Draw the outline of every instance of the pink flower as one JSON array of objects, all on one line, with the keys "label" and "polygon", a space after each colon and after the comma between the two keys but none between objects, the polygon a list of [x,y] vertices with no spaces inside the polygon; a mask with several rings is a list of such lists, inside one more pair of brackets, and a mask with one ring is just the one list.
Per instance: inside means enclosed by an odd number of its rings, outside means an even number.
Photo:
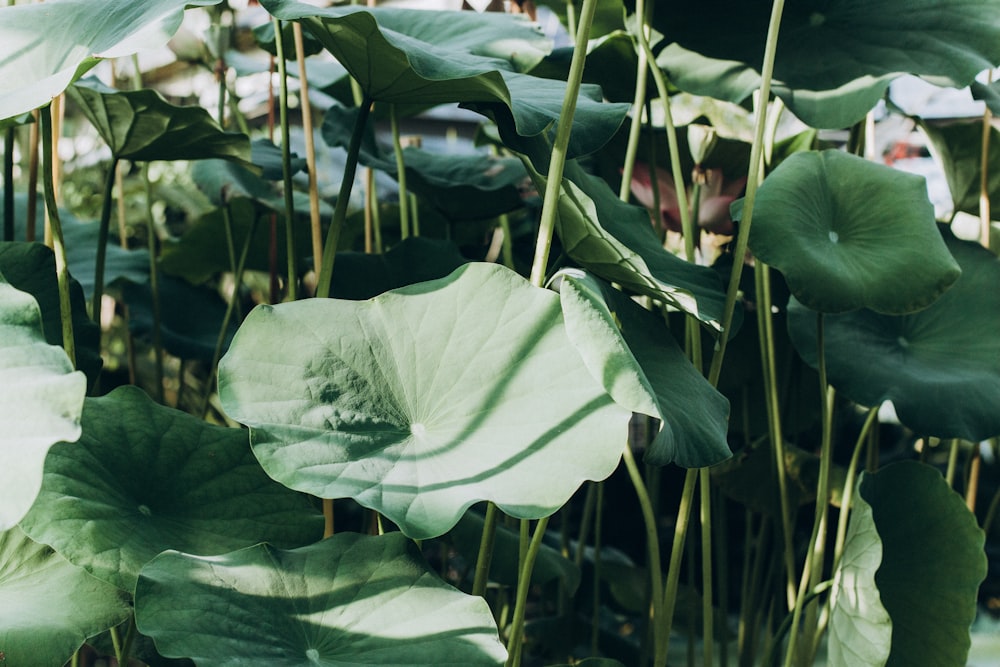
[{"label": "pink flower", "polygon": [[[717,168],[702,171],[706,181],[701,187],[699,214],[697,222],[699,229],[715,234],[728,235],[733,234],[733,224],[729,212],[730,204],[742,194],[746,184],[746,177],[728,181],[724,178],[723,171]],[[659,194],[660,220],[653,223],[659,228],[677,232],[682,232],[676,189],[673,178],[667,170],[656,168],[656,177]],[[648,209],[653,209],[654,201],[649,165],[637,161],[634,170],[631,185],[632,193],[640,203]]]}]

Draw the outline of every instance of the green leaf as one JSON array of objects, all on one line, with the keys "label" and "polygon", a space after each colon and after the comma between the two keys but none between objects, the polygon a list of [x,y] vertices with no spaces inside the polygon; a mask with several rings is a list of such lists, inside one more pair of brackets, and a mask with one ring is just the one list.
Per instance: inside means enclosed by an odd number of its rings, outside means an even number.
[{"label": "green leaf", "polygon": [[[29,293],[37,302],[41,311],[45,339],[50,345],[62,346],[63,340],[61,312],[54,253],[47,247],[41,244],[15,243],[0,243],[0,271],[14,288]],[[72,317],[77,368],[87,376],[88,386],[94,386],[103,364],[100,354],[100,329],[88,316],[82,289],[77,281],[71,278],[70,289]]]},{"label": "green leaf", "polygon": [[453,242],[410,236],[383,254],[374,254],[355,252],[337,253],[336,263],[337,269],[333,275],[331,293],[336,298],[355,300],[367,299],[390,290],[425,281],[443,278],[468,261]]},{"label": "green leaf", "polygon": [[136,624],[142,632],[154,638],[160,651],[168,657],[190,656],[198,665],[268,664],[301,667],[348,665],[464,666],[495,666],[503,664],[507,654],[499,641],[491,613],[483,599],[459,593],[428,569],[412,542],[397,532],[375,537],[343,532],[316,544],[286,552],[267,545],[259,545],[208,559],[168,550],[142,569],[136,590]]},{"label": "green leaf", "polygon": [[81,569],[74,566],[49,548],[31,541],[19,528],[15,527],[5,532],[0,532],[0,646],[4,667],[30,667],[36,665],[63,665],[87,639],[123,621],[130,614],[130,606],[124,594],[117,589],[92,577]]},{"label": "green leaf", "polygon": [[322,516],[309,508],[305,499],[267,478],[249,451],[246,431],[211,425],[187,414],[155,404],[137,388],[122,387],[101,398],[87,399],[83,420],[83,435],[76,445],[61,444],[51,449],[45,464],[45,477],[39,498],[21,524],[28,536],[52,547],[70,561],[103,580],[130,592],[142,565],[166,549],[175,548],[198,554],[219,554],[267,540],[283,546],[299,546],[322,534]]},{"label": "green leaf", "polygon": [[[478,220],[497,216],[523,206],[519,188],[528,178],[520,159],[495,157],[485,154],[440,154],[416,148],[405,148],[403,152],[408,189],[451,220]],[[321,130],[324,140],[331,146],[347,147],[358,113],[357,109],[334,105],[326,112]],[[362,165],[381,170],[398,179],[396,160],[391,148],[384,148],[376,142],[373,126],[370,122],[366,128],[359,158]]]},{"label": "green leaf", "polygon": [[[607,281],[619,283],[627,288],[670,304],[717,328],[721,325],[725,296],[719,275],[711,269],[687,262],[664,249],[650,223],[648,212],[644,209],[621,202],[603,179],[586,174],[574,161],[566,165],[556,230],[568,255],[585,268]],[[545,181],[537,174],[533,174],[534,179]]]},{"label": "green leaf", "polygon": [[[160,332],[164,349],[171,354],[182,359],[195,359],[211,363],[228,306],[220,297],[217,291],[202,287],[193,286],[182,280],[165,276],[158,283],[161,308]],[[138,284],[128,283],[123,290],[123,300],[129,307],[129,330],[136,336],[151,336],[155,324],[151,287],[149,283]],[[223,344],[223,352],[235,333],[237,325],[231,321]]]},{"label": "green leaf", "polygon": [[[594,18],[591,25],[590,38],[592,40],[606,34],[623,27],[623,21],[626,10],[624,4],[621,0],[604,0],[596,5]],[[567,26],[567,10],[570,3],[565,0],[540,0],[535,4],[546,6],[558,16],[563,26]],[[583,4],[582,0],[572,0],[575,10],[574,16],[579,17]]]},{"label": "green leaf", "polygon": [[828,646],[830,664],[834,667],[884,667],[889,656],[893,626],[888,613],[883,605],[876,579],[876,573],[883,560],[883,544],[873,518],[873,509],[857,490],[853,500],[852,512],[841,559],[834,575],[830,596],[830,626]]},{"label": "green leaf", "polygon": [[[584,68],[583,82],[599,85],[609,101],[631,103],[635,95],[635,75],[638,57],[633,37],[623,30],[617,30],[589,41],[587,48],[587,56]],[[574,49],[571,45],[553,50],[543,61],[530,72],[533,76],[563,80],[567,79]],[[655,85],[650,74],[647,90],[653,90]],[[599,3],[599,8],[607,5],[612,3]],[[566,3],[559,3],[564,7]]]},{"label": "green leaf", "polygon": [[220,398],[227,414],[250,427],[252,447],[268,474],[290,487],[327,498],[351,497],[391,519],[409,536],[420,539],[445,534],[475,501],[492,500],[507,514],[521,518],[541,518],[561,507],[584,480],[603,479],[617,467],[630,413],[618,407],[591,376],[567,338],[557,294],[533,287],[513,272],[497,265],[474,263],[461,267],[447,277],[388,292],[366,302],[314,300],[255,308],[241,327],[220,367]]},{"label": "green leaf", "polygon": [[[983,127],[981,119],[971,122],[959,122],[937,125],[921,122],[920,127],[930,140],[934,153],[945,175],[955,211],[964,211],[978,216],[980,204],[982,147],[983,143]],[[1000,210],[1000,131],[991,126],[990,130],[987,172],[988,177],[987,188],[989,194],[991,210]]]},{"label": "green leaf", "polygon": [[[458,102],[497,120],[505,143],[520,151],[524,140],[538,137],[555,124],[561,113],[566,83],[520,74],[536,64],[550,48],[535,26],[519,17],[469,12],[406,10],[395,8],[377,8],[363,11],[355,7],[322,9],[292,0],[265,0],[262,4],[272,14],[283,20],[298,20],[344,65],[368,96],[377,101],[406,104],[429,105]],[[568,153],[570,158],[594,152],[615,134],[629,109],[627,104],[603,104],[600,89],[587,85],[581,89]]]},{"label": "green leaf", "polygon": [[918,310],[930,304],[956,280],[961,272],[939,236],[923,179],[837,150],[791,154],[762,184],[757,197],[749,244],[756,256],[781,271],[796,299],[814,310],[831,313],[867,308],[884,313],[899,314]]},{"label": "green leaf", "polygon": [[908,667],[914,665],[941,667],[965,664],[970,644],[969,629],[976,615],[977,592],[987,573],[987,560],[984,551],[984,534],[961,497],[952,490],[937,470],[918,462],[906,461],[889,466],[877,473],[864,475],[859,486],[860,495],[871,506],[874,525],[882,542],[883,556],[875,577],[883,605],[892,621],[892,644],[887,667]]},{"label": "green leaf", "polygon": [[[520,570],[519,564],[520,538],[518,533],[502,525],[497,524],[489,580],[508,586],[516,586]],[[580,583],[581,573],[579,568],[555,548],[543,543],[540,549],[531,577],[532,584],[541,585],[558,580],[562,582],[570,595],[574,594]],[[478,558],[485,520],[482,515],[469,509],[447,535],[457,550],[470,565],[475,564]]]},{"label": "green leaf", "polygon": [[80,419],[86,388],[86,379],[83,373],[75,372],[64,350],[46,342],[39,306],[31,295],[16,289],[0,273],[0,406],[0,432],[4,433],[0,445],[0,530],[7,530],[19,522],[35,501],[42,483],[43,465],[50,447],[60,441],[74,442],[81,435]]},{"label": "green leaf", "polygon": [[690,363],[676,343],[660,317],[644,309],[606,283],[576,270],[560,272],[559,293],[570,339],[580,352],[592,374],[618,403],[631,411],[645,414],[661,420],[661,428],[644,456],[647,463],[661,465],[673,462],[683,467],[705,467],[719,463],[731,456],[727,441],[729,402],[709,384],[702,374]]},{"label": "green leaf", "polygon": [[24,4],[0,8],[0,40],[4,55],[0,57],[0,88],[5,92],[0,98],[0,119],[7,119],[43,106],[69,86],[72,81],[97,63],[99,59],[126,56],[140,50],[165,44],[181,24],[185,6],[209,6],[218,4],[218,0],[146,0],[138,4],[132,0],[108,0],[99,4],[82,0],[53,0],[44,7]]},{"label": "green leaf", "polygon": [[138,161],[165,160],[193,160],[211,158],[222,158],[253,167],[249,139],[244,134],[224,132],[206,110],[197,106],[180,107],[166,102],[158,92],[148,89],[129,91],[118,91],[108,87],[96,79],[90,78],[78,82],[67,90],[67,96],[74,101],[103,138],[116,158]]},{"label": "green leaf", "polygon": [[[798,117],[814,127],[840,128],[854,124],[882,97],[891,80],[905,73],[926,76],[959,88],[971,83],[977,74],[1000,60],[1000,26],[982,17],[998,10],[997,0],[875,0],[861,4],[850,0],[800,2],[786,7],[782,17],[778,51],[774,69],[775,91]],[[727,3],[710,12],[693,2],[657,12],[653,25],[664,33],[668,45],[657,59],[675,85],[686,91],[740,103],[758,88],[770,7],[769,3]]]},{"label": "green leaf", "polygon": [[[867,310],[824,316],[824,336],[829,381],[842,394],[863,405],[874,406],[885,400],[893,401],[899,420],[918,434],[977,441],[1000,434],[1000,412],[995,408],[1000,402],[1000,338],[982,333],[1000,330],[1000,259],[976,244],[949,238],[946,244],[964,272],[952,288],[927,309],[904,316],[883,315]],[[816,366],[816,315],[793,300],[789,306],[789,332],[800,355],[812,366]]]}]

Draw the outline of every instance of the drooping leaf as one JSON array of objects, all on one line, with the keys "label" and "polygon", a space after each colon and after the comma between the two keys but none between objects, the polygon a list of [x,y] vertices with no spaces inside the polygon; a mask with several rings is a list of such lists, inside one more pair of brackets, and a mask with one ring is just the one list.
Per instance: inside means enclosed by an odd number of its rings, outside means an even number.
[{"label": "drooping leaf", "polygon": [[18,527],[0,533],[0,650],[3,654],[5,667],[30,667],[34,665],[63,665],[87,639],[123,621],[131,611],[128,601],[121,591],[91,576],[81,569],[71,564],[48,547],[33,542]]},{"label": "drooping leaf", "polygon": [[[497,525],[489,579],[507,586],[516,586],[519,574],[519,546],[520,538],[517,532],[502,525]],[[541,585],[558,580],[562,581],[571,596],[579,586],[581,573],[578,567],[555,548],[543,543],[538,554],[536,563],[530,579],[534,585]],[[476,563],[479,555],[484,524],[484,516],[473,510],[468,510],[447,535],[467,563],[472,564]]]},{"label": "drooping leaf", "polygon": [[883,605],[892,622],[891,650],[885,667],[965,665],[970,643],[969,629],[975,617],[978,588],[988,573],[983,532],[961,497],[952,490],[936,469],[916,462],[906,461],[889,466],[875,474],[865,474],[859,486],[860,495],[871,507],[874,527],[882,544],[882,558],[874,577]]},{"label": "drooping leaf", "polygon": [[[370,98],[384,102],[425,105],[459,102],[497,120],[505,142],[516,149],[525,138],[537,138],[559,119],[566,83],[520,73],[537,63],[550,47],[533,25],[517,17],[469,12],[440,12],[379,8],[359,11],[357,7],[320,9],[294,0],[265,0],[262,4],[272,14],[283,20],[298,20],[344,65]],[[581,89],[569,150],[570,158],[591,153],[608,141],[624,120],[628,105],[602,103],[600,89],[587,85]]]},{"label": "drooping leaf", "polygon": [[[796,115],[813,127],[847,127],[858,121],[880,99],[894,77],[907,73],[926,76],[959,88],[969,84],[977,74],[1000,60],[1000,25],[982,18],[999,8],[995,0],[876,0],[860,4],[851,0],[813,1],[786,6],[782,16],[774,75],[776,92]],[[760,72],[770,9],[770,4],[726,1],[705,12],[703,6],[691,3],[656,12],[653,25],[664,33],[667,46],[656,59],[675,85],[686,91],[740,103],[760,86]]]},{"label": "drooping leaf", "polygon": [[[403,150],[407,187],[424,202],[437,208],[443,215],[452,220],[486,219],[508,212],[524,205],[518,188],[528,177],[520,159],[495,157],[484,154],[441,154],[417,148],[408,147]],[[324,140],[331,146],[348,147],[358,110],[335,105],[326,112],[321,130]],[[366,130],[359,157],[360,164],[383,171],[398,178],[396,161],[391,148],[384,148],[377,143],[371,123]]]},{"label": "drooping leaf", "polygon": [[[196,359],[211,363],[225,316],[227,306],[215,291],[204,287],[193,286],[182,280],[165,276],[158,283],[160,303],[160,329],[164,350],[182,359]],[[133,334],[141,336],[151,335],[155,324],[151,287],[149,283],[137,284],[130,283],[125,285],[123,292],[123,300],[129,307],[129,329]],[[237,329],[238,324],[231,320],[223,344],[223,352]]]},{"label": "drooping leaf", "polygon": [[473,263],[461,267],[447,277],[388,292],[367,302],[316,299],[255,309],[243,324],[220,367],[220,399],[228,415],[251,427],[253,449],[269,475],[291,487],[327,498],[350,497],[392,519],[409,537],[426,538],[446,533],[474,501],[491,500],[507,513],[520,518],[540,518],[560,508],[585,479],[603,479],[617,466],[629,413],[616,405],[591,376],[567,338],[556,294],[533,287],[513,272],[496,265]]},{"label": "drooping leaf", "polygon": [[[616,30],[591,40],[587,47],[587,54],[582,82],[600,85],[605,95],[610,101],[631,103],[635,95],[635,72],[637,68],[637,51],[632,36],[623,30]],[[574,47],[567,46],[554,50],[537,66],[529,72],[535,76],[563,80],[567,79]],[[646,89],[655,90],[651,74]],[[599,3],[599,6],[613,5],[615,3]]]},{"label": "drooping leaf", "polygon": [[[458,592],[429,570],[412,542],[396,532],[377,537],[340,533],[318,543],[290,551],[259,545],[208,559],[168,550],[143,567],[136,590],[136,624],[141,631],[153,637],[162,654],[173,657],[189,656],[199,665],[267,664],[301,667],[345,665],[498,666],[507,658],[485,600]],[[191,623],[193,615],[203,622]]]},{"label": "drooping leaf", "polygon": [[830,596],[829,660],[832,667],[884,667],[889,657],[893,627],[888,613],[883,605],[875,577],[883,559],[883,543],[873,519],[873,509],[857,491],[853,500],[849,526],[840,563],[834,575]]},{"label": "drooping leaf", "polygon": [[145,0],[139,4],[131,0],[109,0],[99,3],[82,0],[54,0],[45,7],[29,4],[0,7],[0,41],[6,55],[0,63],[0,119],[6,119],[43,106],[69,86],[72,81],[97,63],[99,59],[127,56],[141,49],[152,48],[166,43],[180,25],[185,6],[209,6],[217,4],[219,0]]},{"label": "drooping leaf", "polygon": [[789,157],[761,184],[756,203],[749,245],[756,256],[781,271],[796,299],[815,310],[832,314],[866,307],[879,312],[897,314],[915,311],[931,303],[958,278],[960,271],[940,237],[923,179],[838,151],[796,153]]},{"label": "drooping leaf", "polygon": [[[885,400],[893,401],[899,420],[917,433],[948,438],[955,437],[977,441],[1000,434],[1000,415],[996,408],[1000,399],[1000,339],[987,333],[1000,329],[1000,292],[995,288],[1000,280],[1000,259],[976,244],[948,238],[947,246],[964,271],[957,283],[928,308],[908,315],[890,316],[864,310],[824,317],[824,337],[829,381],[842,394],[863,405],[874,406]],[[798,352],[811,365],[816,366],[816,314],[793,301],[789,307],[789,332]]]},{"label": "drooping leaf", "polygon": [[606,283],[579,271],[570,270],[562,273],[560,287],[561,303],[570,339],[580,352],[592,374],[618,403],[632,411],[646,414],[661,420],[660,430],[645,454],[645,461],[656,466],[673,462],[683,467],[705,467],[719,463],[731,455],[727,442],[729,403],[687,359],[660,318],[639,306]]},{"label": "drooping leaf", "polygon": [[[576,163],[567,163],[556,230],[568,255],[585,268],[604,279],[670,304],[715,327],[720,326],[725,297],[720,278],[713,270],[684,261],[664,249],[650,224],[648,213],[642,208],[622,203],[603,180],[586,174]],[[536,181],[542,178],[537,174],[533,174]]]},{"label": "drooping leaf", "polygon": [[[253,164],[261,169],[261,177],[268,180],[277,181],[283,179],[283,157],[281,149],[270,141],[263,138],[251,140],[251,160]],[[290,156],[290,166],[293,174],[307,169],[307,160],[292,152]],[[232,163],[224,162],[235,167]]]},{"label": "drooping leaf", "polygon": [[[975,215],[979,214],[982,171],[983,126],[981,120],[941,124],[920,123],[920,127],[930,140],[935,158],[939,161],[946,178],[955,211],[964,211]],[[1000,131],[991,127],[990,132],[987,172],[988,177],[987,188],[989,194],[991,210],[1000,210]]]},{"label": "drooping leaf", "polygon": [[39,498],[21,524],[27,534],[99,578],[130,592],[141,567],[159,552],[172,548],[210,556],[265,541],[292,548],[310,542],[322,533],[322,517],[301,497],[269,479],[251,455],[244,430],[215,426],[180,411],[158,405],[134,387],[122,387],[101,398],[87,399],[83,417],[83,435],[76,445],[61,444],[51,449],[45,464],[45,476]]},{"label": "drooping leaf", "polygon": [[116,158],[138,161],[165,160],[191,160],[213,158],[232,160],[253,167],[249,139],[244,134],[224,132],[206,110],[198,106],[181,107],[169,103],[156,91],[150,89],[120,91],[107,87],[97,79],[90,78],[79,81],[67,91],[67,96],[76,103],[107,144]]},{"label": "drooping leaf", "polygon": [[[51,249],[41,244],[15,243],[1,243],[0,248],[0,272],[14,288],[29,293],[37,302],[41,311],[45,339],[50,345],[61,346],[63,342],[62,323],[54,254]],[[89,387],[94,385],[103,364],[100,354],[100,331],[96,324],[88,317],[83,292],[78,282],[71,278],[70,290],[76,365],[87,377]]]},{"label": "drooping leaf", "polygon": [[0,273],[0,406],[0,430],[3,434],[0,444],[0,530],[7,530],[21,520],[35,501],[42,483],[43,465],[50,447],[60,441],[72,442],[81,436],[80,418],[86,389],[86,379],[83,373],[75,371],[64,350],[46,342],[39,306],[31,295],[16,289]]}]

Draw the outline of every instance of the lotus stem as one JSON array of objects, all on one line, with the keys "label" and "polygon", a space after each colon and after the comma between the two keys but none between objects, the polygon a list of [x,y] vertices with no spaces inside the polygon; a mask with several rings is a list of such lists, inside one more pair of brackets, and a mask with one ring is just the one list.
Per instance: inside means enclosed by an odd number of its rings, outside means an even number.
[{"label": "lotus stem", "polygon": [[411,235],[409,211],[410,207],[410,200],[408,196],[404,158],[400,137],[397,106],[393,103],[390,107],[390,119],[393,149],[397,173],[397,179],[399,190],[399,210],[401,239],[406,239]]},{"label": "lotus stem", "polygon": [[498,509],[494,503],[488,502],[484,522],[483,531],[476,563],[472,595],[481,597],[485,595],[494,548],[498,516]]},{"label": "lotus stem", "polygon": [[118,157],[113,157],[105,181],[101,213],[98,230],[98,240],[95,258],[95,267],[94,286],[91,304],[91,317],[94,322],[101,326],[101,314],[107,247],[115,181],[115,175],[117,171]]},{"label": "lotus stem", "polygon": [[315,147],[312,112],[309,97],[309,86],[305,61],[304,38],[301,23],[293,22],[293,36],[299,72],[300,88],[300,97],[308,176],[308,187],[310,207],[310,223],[314,270],[317,276],[320,275],[323,250]]},{"label": "lotus stem", "polygon": [[281,23],[278,19],[272,17],[275,34],[276,56],[279,78],[279,121],[281,130],[283,183],[286,227],[287,294],[288,299],[292,301],[297,300],[297,256],[294,232],[294,202],[292,184],[290,133],[288,110],[287,64],[285,59]]},{"label": "lotus stem", "polygon": [[530,587],[530,582],[535,562],[542,545],[542,540],[550,517],[546,516],[538,520],[524,559],[519,575],[514,611],[508,643],[508,659],[505,667],[520,667],[523,646],[524,628],[528,594]]},{"label": "lotus stem", "polygon": [[4,146],[4,190],[3,213],[3,230],[2,241],[7,242],[15,241],[14,220],[14,153],[16,134],[15,128],[12,126],[5,131]]}]

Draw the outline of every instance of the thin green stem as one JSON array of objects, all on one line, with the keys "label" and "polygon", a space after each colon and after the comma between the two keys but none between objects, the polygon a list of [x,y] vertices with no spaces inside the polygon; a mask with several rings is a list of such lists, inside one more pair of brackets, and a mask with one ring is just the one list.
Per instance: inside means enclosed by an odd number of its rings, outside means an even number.
[{"label": "thin green stem", "polygon": [[544,283],[558,209],[563,173],[586,57],[588,38],[598,0],[584,0],[579,25],[576,33],[575,46],[567,81],[566,88],[547,174],[547,183],[544,196],[539,229],[530,277],[531,284],[541,287]]},{"label": "thin green stem", "polygon": [[733,254],[733,268],[727,290],[727,295],[721,325],[721,333],[712,361],[708,379],[713,386],[717,387],[732,325],[742,269],[746,256],[755,200],[760,180],[759,176],[762,166],[764,132],[767,122],[767,103],[769,99],[779,30],[785,0],[774,0],[770,17],[761,72],[761,85],[759,90],[760,106],[755,120],[754,139],[751,151],[746,192],[741,220]]},{"label": "thin green stem", "polygon": [[656,635],[662,646],[657,646],[656,656],[660,659],[654,663],[654,667],[665,667],[678,590],[682,557],[684,550],[698,474],[698,469],[688,469],[686,474],[676,519],[673,541],[663,597],[662,614],[658,622],[662,624]]},{"label": "thin green stem", "polygon": [[594,526],[594,546],[592,615],[591,653],[597,655],[600,634],[601,584],[603,574],[602,569],[602,540],[604,508],[604,481],[596,482],[597,492]]},{"label": "thin green stem", "polygon": [[401,239],[407,239],[410,235],[410,201],[408,195],[404,157],[400,137],[397,107],[393,102],[390,106],[390,122],[393,148],[397,173],[397,179],[399,190],[399,210]]},{"label": "thin green stem", "polygon": [[488,582],[490,568],[492,560],[496,534],[498,515],[497,505],[490,501],[487,506],[479,551],[476,563],[472,595],[481,596],[485,595]]},{"label": "thin green stem", "polygon": [[523,648],[524,630],[528,595],[533,568],[542,544],[542,540],[550,517],[542,517],[537,523],[519,573],[514,611],[508,643],[508,659],[505,667],[519,667]]},{"label": "thin green stem", "polygon": [[98,230],[98,242],[95,257],[95,268],[94,285],[91,306],[91,319],[100,326],[101,322],[101,311],[104,288],[104,281],[107,247],[112,209],[113,193],[116,180],[115,175],[117,171],[118,159],[113,157],[105,181],[105,186],[102,201],[101,215]]},{"label": "thin green stem", "polygon": [[[794,638],[795,634],[794,629],[798,620],[797,615],[800,606],[797,606],[795,612],[786,616],[776,632],[773,642],[761,663],[762,666],[767,667],[776,664],[777,656],[777,647],[779,647],[783,636],[791,631],[790,637]],[[810,604],[820,595],[827,591],[832,585],[833,581],[825,581],[817,585],[806,595],[802,595],[801,605]],[[789,664],[786,657],[785,666]]]},{"label": "thin green stem", "polygon": [[287,298],[292,301],[297,300],[297,254],[294,233],[294,205],[290,151],[290,128],[288,114],[287,64],[285,59],[281,23],[278,19],[272,17],[275,34],[276,56],[279,79],[279,121],[281,130],[282,146],[283,188],[284,192],[286,241],[287,281]]},{"label": "thin green stem", "polygon": [[945,480],[949,487],[953,486],[955,474],[957,467],[957,463],[960,446],[960,440],[957,438],[953,438],[950,445]]},{"label": "thin green stem", "polygon": [[144,163],[141,170],[141,177],[144,185],[145,195],[145,216],[147,227],[147,245],[150,261],[150,283],[152,314],[153,320],[152,336],[155,364],[155,374],[157,401],[165,406],[164,376],[164,352],[162,340],[162,329],[161,306],[157,257],[158,248],[157,237],[152,209],[152,190],[149,175],[148,163]]},{"label": "thin green stem", "polygon": [[714,630],[712,544],[711,482],[708,468],[700,468],[699,472],[700,500],[702,575],[702,606],[703,628],[703,660],[705,667],[713,667]]},{"label": "thin green stem", "polygon": [[[647,80],[648,61],[646,51],[641,49],[638,53],[636,72],[636,88],[632,105],[633,115],[629,132],[622,173],[622,181],[620,186],[619,197],[621,201],[625,202],[629,200],[634,167],[641,133],[643,113],[647,91]],[[639,30],[645,30],[646,26],[644,21]],[[644,0],[638,0],[637,5],[644,3]]]},{"label": "thin green stem", "polygon": [[659,628],[656,621],[662,617],[663,611],[661,558],[657,525],[656,514],[632,451],[628,443],[623,450],[623,460],[637,496],[645,528],[651,588],[650,592],[652,617],[650,621],[654,646],[654,664],[660,664],[661,659],[665,664],[666,655],[659,656],[659,647],[663,644],[658,638]]},{"label": "thin green stem", "polygon": [[309,85],[305,62],[306,58],[303,31],[300,23],[293,22],[293,37],[299,72],[300,90],[300,102],[302,113],[302,122],[305,144],[308,178],[310,210],[310,223],[314,270],[317,276],[321,271],[322,247],[322,235],[313,123],[311,104],[309,97]]},{"label": "thin green stem", "polygon": [[5,130],[4,149],[4,190],[3,213],[3,232],[2,241],[7,242],[13,242],[15,237],[14,222],[14,152],[16,135],[14,126]]},{"label": "thin green stem", "polygon": [[63,346],[72,364],[76,367],[75,343],[72,319],[69,276],[67,264],[64,237],[55,196],[53,170],[53,138],[51,110],[49,106],[45,106],[40,111],[42,141],[44,158],[43,179],[44,198],[50,221],[58,285]]},{"label": "thin green stem", "polygon": [[137,631],[134,614],[130,614],[128,621],[128,625],[125,636],[120,645],[116,646],[116,657],[119,665],[128,665],[131,652],[132,646],[137,635]]},{"label": "thin green stem", "polygon": [[317,286],[317,296],[321,298],[329,297],[332,284],[332,275],[337,249],[355,178],[362,139],[371,109],[372,99],[365,97],[358,109],[358,114],[348,148],[344,174],[324,248],[320,274]]}]

